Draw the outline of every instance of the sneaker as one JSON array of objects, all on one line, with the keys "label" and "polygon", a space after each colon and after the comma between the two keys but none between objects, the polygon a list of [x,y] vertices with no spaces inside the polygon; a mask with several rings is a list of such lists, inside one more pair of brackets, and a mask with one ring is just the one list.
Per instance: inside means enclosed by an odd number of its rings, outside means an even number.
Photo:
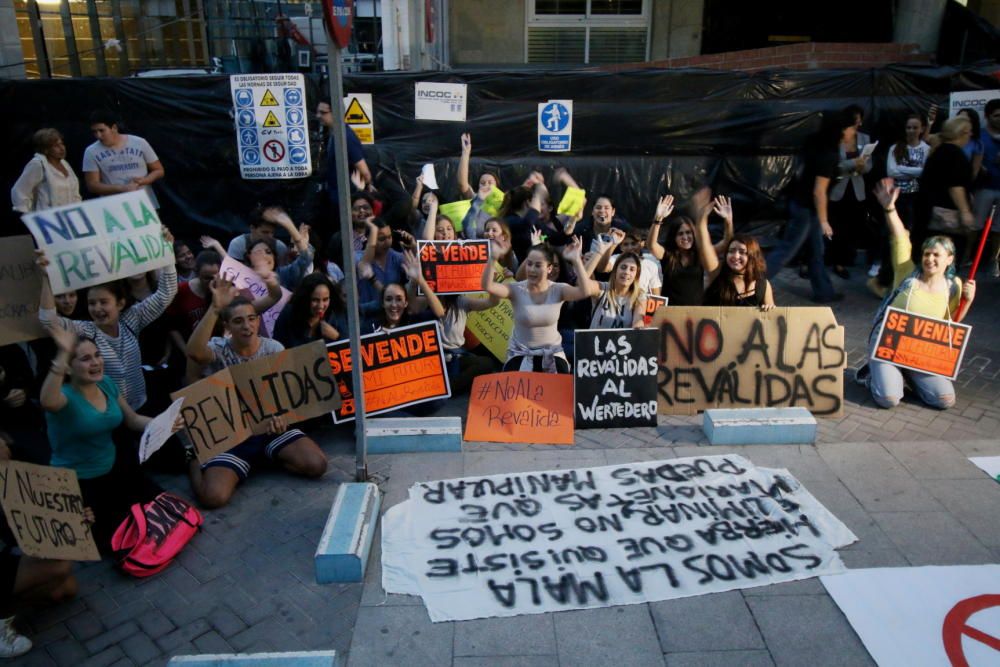
[{"label": "sneaker", "polygon": [[871,375],[870,366],[866,363],[855,371],[855,382],[862,386],[868,387]]},{"label": "sneaker", "polygon": [[14,616],[4,619],[0,628],[0,658],[11,658],[20,656],[27,653],[33,646],[31,640],[17,632],[13,627]]},{"label": "sneaker", "polygon": [[881,269],[881,262],[877,262],[872,264],[868,271],[868,275],[871,279],[877,277]]},{"label": "sneaker", "polygon": [[990,275],[994,278],[1000,278],[1000,262],[994,262],[993,267]]}]

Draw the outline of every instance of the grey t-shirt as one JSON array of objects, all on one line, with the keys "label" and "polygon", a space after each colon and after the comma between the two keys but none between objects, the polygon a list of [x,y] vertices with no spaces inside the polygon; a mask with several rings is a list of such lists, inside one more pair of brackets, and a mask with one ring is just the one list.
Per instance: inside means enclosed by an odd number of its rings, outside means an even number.
[{"label": "grey t-shirt", "polygon": [[[133,178],[146,176],[149,172],[148,164],[158,161],[158,157],[146,139],[127,133],[125,146],[120,149],[109,148],[98,141],[85,148],[82,172],[100,172],[100,182],[111,185],[125,185],[131,182]],[[151,187],[146,185],[145,189],[154,205],[158,208],[158,201]]]},{"label": "grey t-shirt", "polygon": [[222,337],[212,337],[207,345],[214,357],[213,361],[205,367],[203,375],[207,376],[216,373],[224,368],[255,360],[285,350],[284,346],[279,342],[270,338],[259,337],[260,344],[256,352],[248,358],[238,354],[231,344],[230,339]]}]

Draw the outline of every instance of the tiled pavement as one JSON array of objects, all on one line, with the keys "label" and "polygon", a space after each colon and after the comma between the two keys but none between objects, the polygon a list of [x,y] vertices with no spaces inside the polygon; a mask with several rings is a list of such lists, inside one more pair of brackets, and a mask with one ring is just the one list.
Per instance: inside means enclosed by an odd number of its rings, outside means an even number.
[{"label": "tiled pavement", "polygon": [[[658,603],[511,618],[431,624],[418,598],[385,595],[381,590],[377,543],[364,585],[316,585],[313,579],[313,554],[337,485],[353,476],[348,432],[330,430],[321,440],[331,460],[330,472],[320,481],[301,480],[277,473],[259,474],[239,491],[230,507],[206,513],[205,528],[169,571],[148,580],[127,579],[103,562],[79,567],[80,596],[71,603],[19,619],[37,648],[11,665],[157,665],[177,654],[332,648],[350,654],[350,665],[620,665],[870,665],[863,646],[818,581],[810,580]],[[945,412],[930,411],[909,400],[892,411],[877,410],[859,386],[846,382],[846,414],[839,420],[821,420],[817,447],[759,446],[733,448],[760,465],[787,467],[861,539],[841,554],[849,567],[1000,562],[1000,486],[966,461],[969,455],[1000,455],[1000,299],[990,293],[1000,282],[981,278],[977,303],[969,320],[975,327],[959,384],[957,407]],[[575,447],[468,444],[464,454],[373,456],[369,465],[386,493],[385,508],[403,500],[408,486],[416,481],[506,471],[576,467],[693,455],[704,442],[698,417],[662,417],[659,428],[578,432]],[[858,276],[845,286],[849,297],[834,309],[847,330],[849,366],[859,365],[875,304]],[[787,270],[776,284],[779,304],[806,305],[807,284]],[[182,493],[188,493],[185,479],[161,480]],[[446,413],[463,414],[464,406],[455,400]]]}]

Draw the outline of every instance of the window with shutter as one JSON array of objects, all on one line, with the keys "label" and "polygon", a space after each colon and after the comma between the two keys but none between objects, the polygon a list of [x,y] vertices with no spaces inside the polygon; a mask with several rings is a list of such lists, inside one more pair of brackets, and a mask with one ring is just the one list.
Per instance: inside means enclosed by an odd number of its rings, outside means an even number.
[{"label": "window with shutter", "polygon": [[526,62],[530,64],[612,64],[644,61],[648,59],[648,43],[650,19],[650,0],[528,0]]}]

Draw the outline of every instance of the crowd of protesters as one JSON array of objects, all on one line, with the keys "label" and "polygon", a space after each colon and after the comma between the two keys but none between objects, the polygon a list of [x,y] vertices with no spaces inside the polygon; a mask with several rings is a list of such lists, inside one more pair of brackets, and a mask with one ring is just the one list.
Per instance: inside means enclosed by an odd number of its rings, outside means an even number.
[{"label": "crowd of protesters", "polygon": [[[933,134],[934,115],[912,114],[901,120],[882,171],[891,178],[877,185],[866,178],[874,160],[860,107],[826,114],[823,129],[806,144],[797,176],[789,186],[789,219],[781,239],[766,258],[755,237],[736,233],[732,200],[702,188],[676,210],[673,196],[649,197],[650,219],[630,222],[621,217],[610,194],[588,193],[592,206],[561,215],[550,191],[581,187],[565,168],[547,175],[534,170],[504,191],[497,173],[484,170],[471,185],[472,136],[463,133],[455,186],[430,191],[419,176],[410,195],[394,201],[376,189],[359,144],[351,142],[350,257],[343,257],[340,232],[318,239],[309,221],[294,221],[281,205],[260,205],[249,214],[246,231],[226,240],[203,236],[175,240],[164,227],[164,238],[173,243],[177,266],[76,292],[54,295],[45,279],[38,313],[51,338],[0,348],[1,455],[76,470],[101,549],[128,505],[152,498],[158,490],[137,463],[135,431],[169,404],[169,393],[221,369],[316,340],[336,341],[349,330],[344,281],[357,281],[362,335],[425,321],[438,321],[453,393],[467,392],[475,375],[502,370],[571,373],[573,332],[581,328],[641,328],[650,296],[667,297],[667,307],[701,305],[773,309],[777,303],[770,279],[787,263],[800,262],[819,304],[839,300],[829,273],[847,279],[859,248],[865,248],[870,288],[884,298],[875,322],[888,305],[935,317],[961,321],[975,295],[975,286],[953,276],[971,237],[1000,195],[1000,99],[986,105],[985,126],[965,114],[948,120]],[[275,416],[266,430],[207,462],[197,462],[181,431],[151,464],[187,472],[194,497],[207,509],[225,505],[254,468],[271,464],[313,479],[326,473],[327,459],[313,437]],[[138,136],[120,133],[117,119],[101,111],[90,118],[95,141],[82,156],[83,184],[94,197],[147,188],[166,174],[152,147]],[[14,210],[27,212],[81,201],[79,185],[59,131],[47,127],[34,134],[36,152],[11,190]],[[464,238],[489,240],[491,259],[481,277],[482,295],[436,295],[422,275],[416,253],[417,239],[448,241]],[[5,608],[41,597],[51,601],[72,595],[75,585],[67,566],[12,555],[4,551]],[[510,301],[514,323],[505,357],[498,360],[465,329],[470,313],[496,307],[503,298]],[[904,373],[891,365],[875,361],[861,374],[878,406],[891,408],[903,398]],[[905,376],[922,401],[941,410],[954,404],[956,392],[947,378],[906,371]],[[245,265],[266,288],[258,295],[239,290],[221,269],[227,257]],[[7,622],[0,648],[14,654],[26,645]],[[281,299],[283,288],[292,294],[270,329],[262,316]],[[460,220],[441,213],[448,199],[469,200]],[[326,128],[333,125],[329,102],[321,102],[316,115]],[[993,234],[987,261],[995,276],[999,234]],[[331,204],[337,203],[336,177],[330,176]],[[720,231],[713,240],[709,222],[715,220]]]}]

